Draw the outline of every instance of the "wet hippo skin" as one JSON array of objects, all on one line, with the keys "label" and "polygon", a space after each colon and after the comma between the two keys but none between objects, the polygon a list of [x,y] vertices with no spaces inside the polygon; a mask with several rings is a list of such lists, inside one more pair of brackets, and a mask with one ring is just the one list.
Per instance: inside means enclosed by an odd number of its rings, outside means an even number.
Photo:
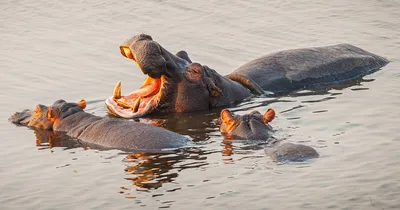
[{"label": "wet hippo skin", "polygon": [[86,102],[83,100],[77,103],[68,103],[63,100],[58,100],[48,107],[44,105],[38,105],[34,111],[24,110],[21,112],[16,112],[8,119],[13,123],[41,129],[46,129],[58,132],[66,132],[70,137],[75,137],[87,145],[95,145],[99,147],[125,150],[130,151],[139,151],[158,152],[164,150],[174,149],[189,146],[191,141],[184,136],[172,132],[165,129],[147,124],[122,119],[105,117],[100,117],[87,113],[83,110],[86,106]]}]

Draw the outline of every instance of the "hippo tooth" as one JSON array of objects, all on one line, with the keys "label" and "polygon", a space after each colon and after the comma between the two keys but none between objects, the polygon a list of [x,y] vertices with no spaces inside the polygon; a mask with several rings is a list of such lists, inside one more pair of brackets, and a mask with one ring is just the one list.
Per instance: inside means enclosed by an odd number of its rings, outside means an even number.
[{"label": "hippo tooth", "polygon": [[116,85],[114,89],[113,96],[114,99],[118,99],[121,98],[121,81],[119,81]]},{"label": "hippo tooth", "polygon": [[133,107],[132,108],[132,112],[135,113],[138,111],[141,99],[141,97],[138,97],[135,101]]}]

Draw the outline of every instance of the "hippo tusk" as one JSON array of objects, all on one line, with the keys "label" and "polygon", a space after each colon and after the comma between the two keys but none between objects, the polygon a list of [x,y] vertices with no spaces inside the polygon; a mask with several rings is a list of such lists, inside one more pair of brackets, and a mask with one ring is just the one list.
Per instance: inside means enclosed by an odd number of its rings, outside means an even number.
[{"label": "hippo tusk", "polygon": [[[146,105],[141,112],[133,112],[133,107],[127,108],[125,109],[118,105],[117,100],[115,100],[111,97],[105,101],[105,102],[110,114],[124,118],[130,119],[143,117],[154,111],[156,109],[156,105],[155,100],[154,98],[149,101]],[[136,100],[135,103],[136,105]]]},{"label": "hippo tusk", "polygon": [[120,99],[121,97],[121,81],[119,81],[116,85],[114,89],[113,96],[114,99]]},{"label": "hippo tusk", "polygon": [[138,111],[141,99],[141,97],[138,97],[135,101],[133,106],[132,109],[133,113],[136,113]]},{"label": "hippo tusk", "polygon": [[124,102],[126,101],[122,101],[115,99],[114,100],[117,104],[119,106],[123,108],[133,108],[133,107],[126,103]]}]

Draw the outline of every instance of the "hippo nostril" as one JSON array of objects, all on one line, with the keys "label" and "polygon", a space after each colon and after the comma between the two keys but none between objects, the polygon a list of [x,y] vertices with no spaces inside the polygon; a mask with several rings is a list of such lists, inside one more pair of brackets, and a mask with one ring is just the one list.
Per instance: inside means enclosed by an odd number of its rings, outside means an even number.
[{"label": "hippo nostril", "polygon": [[121,54],[125,57],[130,59],[135,60],[133,56],[133,54],[131,50],[130,51],[129,47],[121,46],[120,49]]}]

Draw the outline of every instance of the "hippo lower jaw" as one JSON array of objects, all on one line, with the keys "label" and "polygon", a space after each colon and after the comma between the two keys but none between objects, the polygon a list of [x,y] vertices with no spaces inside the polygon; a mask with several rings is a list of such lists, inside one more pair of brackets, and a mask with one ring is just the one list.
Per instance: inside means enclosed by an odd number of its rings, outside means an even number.
[{"label": "hippo lower jaw", "polygon": [[108,98],[105,102],[107,108],[110,114],[121,117],[126,118],[136,118],[143,117],[155,111],[159,106],[161,101],[165,101],[168,83],[165,75],[163,75],[159,78],[153,78],[148,75],[140,89],[135,91],[130,94],[125,96],[121,96],[121,82],[118,82],[114,90],[113,96]]}]

